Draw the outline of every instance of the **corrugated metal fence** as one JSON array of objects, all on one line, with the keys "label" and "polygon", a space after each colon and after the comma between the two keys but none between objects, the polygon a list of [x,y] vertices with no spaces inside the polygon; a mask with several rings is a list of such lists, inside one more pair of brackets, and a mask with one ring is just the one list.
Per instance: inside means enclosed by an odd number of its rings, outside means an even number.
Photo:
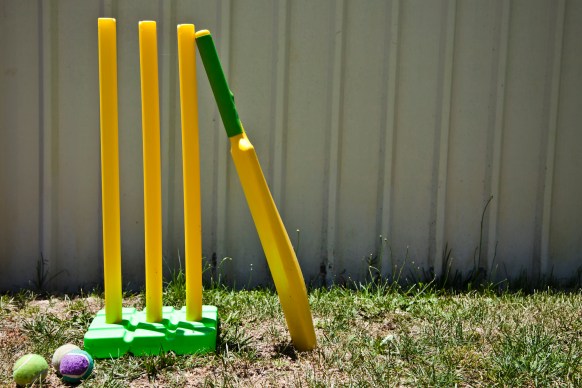
[{"label": "corrugated metal fence", "polygon": [[[530,275],[573,276],[582,263],[582,0],[465,1],[333,1],[258,0],[184,1],[30,1],[1,0],[0,5],[0,290],[39,282],[36,266],[43,259],[49,287],[69,290],[98,283],[102,278],[97,41],[97,17],[117,17],[118,35],[123,282],[138,287],[144,280],[143,190],[138,38],[138,20],[158,20],[162,150],[164,259],[168,268],[175,268],[183,251],[183,213],[176,24],[188,22],[212,30],[244,124],[259,154],[267,178],[298,255],[307,282],[317,284],[324,280],[364,279],[370,259],[385,275],[405,261],[414,268],[442,270],[445,248],[450,248],[453,268],[465,272],[480,266],[501,277],[519,275],[523,269]],[[218,269],[237,286],[269,282],[268,269],[228,151],[228,144],[205,76],[200,65],[199,82],[203,202],[203,253],[208,258],[232,257]]]}]

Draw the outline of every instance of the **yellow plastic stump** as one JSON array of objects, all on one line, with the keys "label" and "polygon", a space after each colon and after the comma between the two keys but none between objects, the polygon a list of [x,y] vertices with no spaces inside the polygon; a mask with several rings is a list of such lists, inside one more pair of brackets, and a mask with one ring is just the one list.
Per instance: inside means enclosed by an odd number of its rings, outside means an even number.
[{"label": "yellow plastic stump", "polygon": [[144,173],[144,211],[145,245],[146,293],[146,316],[147,322],[160,322],[162,317],[162,222],[160,132],[157,42],[156,21],[140,21],[139,27],[140,66],[142,105],[143,159]]},{"label": "yellow plastic stump", "polygon": [[196,77],[195,42],[194,34],[196,29],[193,24],[178,25],[178,45],[182,134],[183,173],[184,191],[184,228],[185,250],[186,290],[186,318],[190,321],[196,321],[202,318],[202,255],[201,234],[202,230],[201,221],[200,170],[197,88]]},{"label": "yellow plastic stump", "polygon": [[118,134],[117,66],[116,27],[116,20],[109,18],[98,18],[98,27],[99,68],[100,120],[101,163],[102,177],[102,201],[104,276],[105,308],[106,323],[119,323],[122,318],[122,291],[121,266],[120,220],[119,177]]}]

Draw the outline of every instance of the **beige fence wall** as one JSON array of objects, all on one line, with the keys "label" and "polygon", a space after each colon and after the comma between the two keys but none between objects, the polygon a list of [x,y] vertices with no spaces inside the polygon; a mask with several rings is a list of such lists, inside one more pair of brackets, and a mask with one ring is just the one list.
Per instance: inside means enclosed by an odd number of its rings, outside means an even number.
[{"label": "beige fence wall", "polygon": [[[117,17],[118,42],[123,280],[136,288],[144,279],[143,191],[138,36],[138,20],[158,20],[162,153],[164,258],[168,268],[176,267],[183,252],[183,210],[176,24],[189,22],[212,31],[243,121],[257,152],[308,282],[365,278],[370,257],[385,275],[405,261],[413,267],[442,271],[444,248],[451,248],[452,268],[467,272],[479,265],[498,277],[542,274],[566,278],[573,276],[582,264],[582,8],[582,0],[459,1],[252,0],[190,1],[34,1],[0,0],[0,290],[38,283],[37,265],[43,257],[49,287],[72,290],[102,281],[97,40],[97,17]],[[221,274],[238,285],[268,283],[268,269],[228,151],[228,143],[204,73],[199,65],[199,86],[203,201],[203,252],[206,259],[232,257],[220,266]]]}]

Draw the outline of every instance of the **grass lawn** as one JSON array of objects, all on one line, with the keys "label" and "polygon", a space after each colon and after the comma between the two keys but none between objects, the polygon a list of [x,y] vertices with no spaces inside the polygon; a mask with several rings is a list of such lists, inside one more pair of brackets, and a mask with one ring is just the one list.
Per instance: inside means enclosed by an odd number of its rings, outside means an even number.
[{"label": "grass lawn", "polygon": [[[220,286],[205,290],[204,303],[218,306],[221,323],[221,333],[216,354],[201,356],[177,356],[173,354],[140,358],[129,356],[113,360],[97,360],[94,373],[82,386],[93,387],[109,387],[257,386],[325,387],[336,386],[532,386],[582,386],[582,292],[561,292],[549,291],[529,293],[496,292],[491,289],[467,292],[440,291],[429,285],[417,285],[407,288],[391,285],[370,285],[351,288],[314,289],[309,293],[319,346],[312,352],[297,353],[291,344],[276,294],[270,290],[236,291]],[[29,291],[14,295],[2,295],[0,301],[0,387],[12,384],[12,365],[17,358],[28,352],[40,353],[49,361],[55,348],[69,341],[82,347],[83,335],[96,311],[104,306],[100,295],[41,297]],[[184,286],[175,279],[164,290],[165,305],[182,306]],[[124,305],[143,308],[143,293],[124,298]],[[64,386],[51,370],[48,386]]]}]

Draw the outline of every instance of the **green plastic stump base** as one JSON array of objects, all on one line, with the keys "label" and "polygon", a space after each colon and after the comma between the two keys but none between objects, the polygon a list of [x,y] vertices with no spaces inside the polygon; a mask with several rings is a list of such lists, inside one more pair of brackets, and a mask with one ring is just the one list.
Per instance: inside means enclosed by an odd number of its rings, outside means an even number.
[{"label": "green plastic stump base", "polygon": [[161,322],[153,323],[147,323],[145,311],[138,311],[134,308],[122,308],[122,321],[117,324],[105,324],[105,310],[100,310],[95,317],[84,337],[84,350],[91,354],[94,358],[116,358],[128,353],[138,356],[155,355],[171,351],[177,354],[201,354],[215,351],[217,338],[218,320],[217,307],[204,305],[202,311],[202,321],[186,321],[186,309],[177,310],[172,307],[164,306],[162,312],[163,318]]}]

